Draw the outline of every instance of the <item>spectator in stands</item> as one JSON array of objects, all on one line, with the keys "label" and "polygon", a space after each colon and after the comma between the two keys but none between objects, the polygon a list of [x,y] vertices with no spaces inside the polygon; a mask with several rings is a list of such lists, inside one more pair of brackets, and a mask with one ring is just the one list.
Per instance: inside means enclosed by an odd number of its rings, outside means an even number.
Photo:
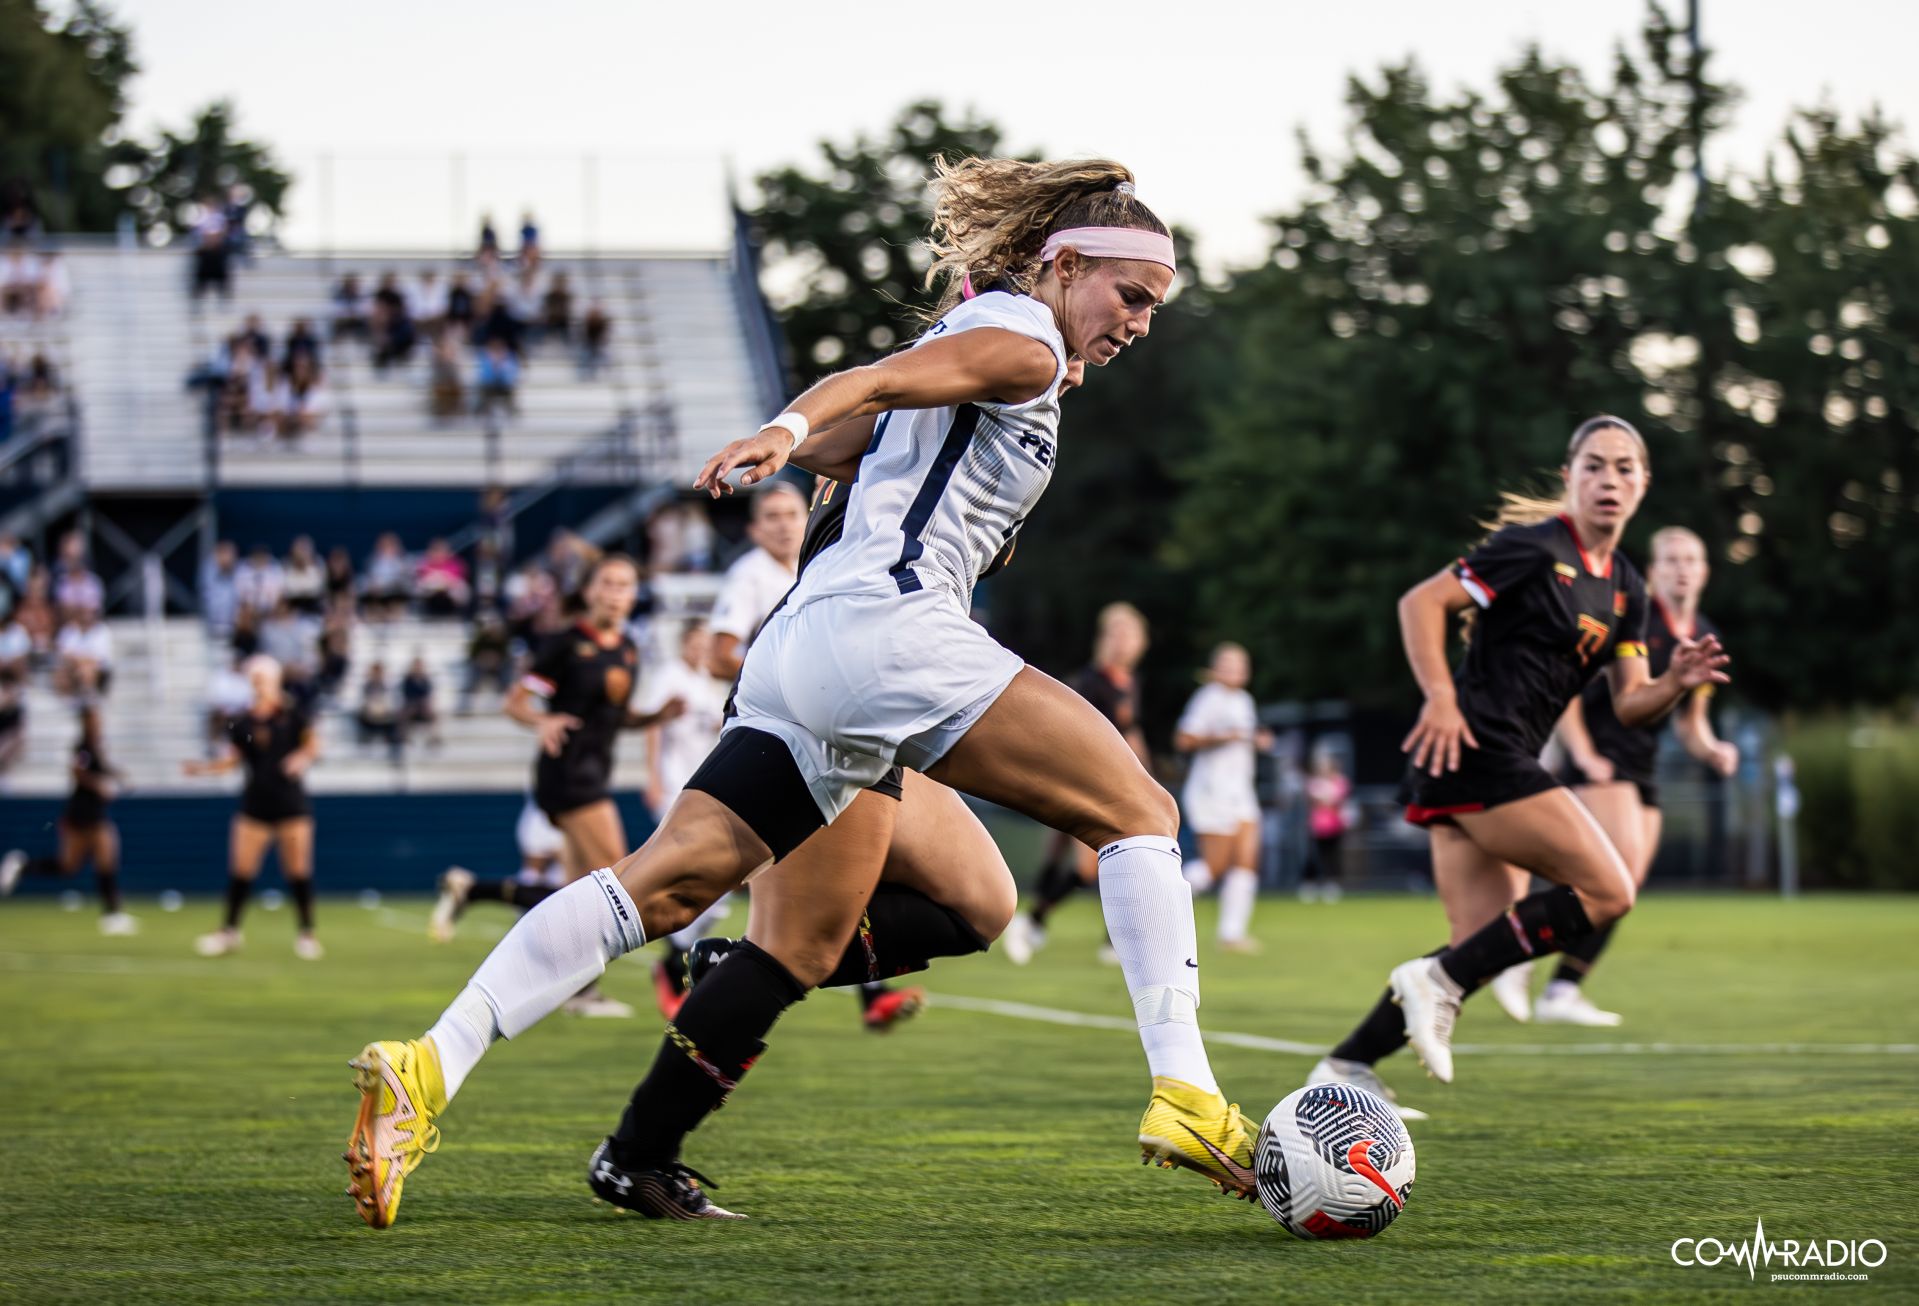
[{"label": "spectator in stands", "polygon": [[259,377],[263,364],[246,339],[237,335],[225,347],[223,360],[215,366],[220,379],[215,401],[215,421],[218,432],[236,434],[249,430],[249,417],[255,392],[263,383]]},{"label": "spectator in stands", "polygon": [[56,692],[83,697],[104,696],[110,687],[112,668],[112,646],[110,632],[100,620],[97,609],[80,609],[60,630],[56,640],[56,657],[53,681]]},{"label": "spectator in stands", "polygon": [[304,672],[312,667],[317,650],[311,632],[310,622],[295,612],[287,598],[283,594],[259,624],[259,651],[273,658],[281,664],[284,680],[292,677],[296,671]]},{"label": "spectator in stands", "polygon": [[473,334],[474,344],[483,349],[497,340],[518,358],[522,350],[523,320],[516,315],[513,303],[504,286],[490,285],[482,291],[477,308],[478,319]]},{"label": "spectator in stands", "polygon": [[461,716],[470,714],[473,695],[483,685],[490,685],[494,693],[503,695],[513,682],[513,661],[510,654],[511,638],[506,622],[497,609],[484,608],[475,621],[468,644],[465,677],[457,710]]},{"label": "spectator in stands", "polygon": [[[25,750],[26,725],[24,675],[19,675],[0,667],[0,787],[4,787],[5,776],[15,767]],[[4,632],[0,632],[0,638],[4,638]]]},{"label": "spectator in stands", "polygon": [[397,764],[400,759],[403,740],[400,733],[399,710],[392,687],[387,680],[384,664],[376,660],[369,667],[361,689],[361,700],[356,716],[358,742],[363,747],[375,739],[385,740],[391,760]]},{"label": "spectator in stands", "polygon": [[499,239],[491,214],[487,213],[482,215],[477,257],[484,263],[490,255],[496,260],[500,253]]},{"label": "spectator in stands", "polygon": [[492,541],[499,557],[504,558],[511,554],[513,538],[512,507],[506,490],[498,485],[490,485],[481,491],[477,508],[480,539]]},{"label": "spectator in stands", "polygon": [[269,436],[277,429],[282,397],[280,391],[281,379],[279,370],[270,361],[262,360],[255,363],[248,375],[247,392],[240,430],[258,436]]},{"label": "spectator in stands", "polygon": [[560,591],[555,577],[541,565],[529,562],[516,571],[508,581],[506,589],[508,627],[513,642],[522,648],[532,648],[539,637],[554,626],[560,606]]},{"label": "spectator in stands", "polygon": [[539,228],[533,214],[528,211],[523,213],[520,231],[520,245],[519,256],[522,261],[537,261],[541,256]]},{"label": "spectator in stands", "polygon": [[326,578],[325,569],[310,536],[302,535],[295,539],[283,564],[284,594],[292,609],[303,617],[318,618],[324,613],[326,605]]},{"label": "spectator in stands", "polygon": [[448,288],[440,281],[438,271],[429,267],[420,272],[410,297],[410,312],[417,328],[431,336],[437,333],[446,316],[449,298]]},{"label": "spectator in stands", "polygon": [[483,415],[496,406],[511,414],[517,411],[517,389],[520,376],[520,365],[503,338],[495,336],[488,339],[479,356],[476,374],[477,397],[475,411]]},{"label": "spectator in stands", "polygon": [[328,412],[329,396],[323,376],[311,356],[298,355],[275,388],[272,400],[277,430],[282,438],[293,440],[315,431]]},{"label": "spectator in stands", "polygon": [[14,610],[14,619],[28,634],[31,644],[30,658],[37,663],[51,655],[54,636],[59,624],[56,608],[52,600],[52,584],[50,572],[44,567],[36,567],[30,572],[26,586]]},{"label": "spectator in stands", "polygon": [[431,416],[442,419],[458,416],[465,411],[464,388],[461,371],[463,361],[458,331],[449,324],[445,324],[434,338],[430,375],[429,408]]},{"label": "spectator in stands", "polygon": [[542,299],[539,320],[543,335],[567,343],[571,338],[573,307],[573,298],[567,274],[562,271],[555,273],[550,285]]},{"label": "spectator in stands", "polygon": [[290,371],[303,356],[312,364],[316,371],[324,370],[324,358],[322,342],[312,328],[310,318],[295,318],[283,347],[282,361],[285,368]]},{"label": "spectator in stands", "polygon": [[0,677],[10,676],[23,681],[30,673],[33,648],[32,638],[16,616],[10,614],[0,626]]},{"label": "spectator in stands", "polygon": [[22,387],[16,401],[19,405],[42,409],[49,404],[58,390],[58,378],[51,362],[42,350],[36,349],[29,358]]},{"label": "spectator in stands", "polygon": [[349,601],[329,605],[319,636],[319,657],[316,688],[328,699],[336,699],[350,666],[352,622],[352,607]]},{"label": "spectator in stands", "polygon": [[54,318],[62,315],[71,295],[71,285],[65,263],[57,249],[46,249],[39,255],[37,316],[42,319]]},{"label": "spectator in stands", "polygon": [[104,590],[101,580],[89,567],[85,537],[78,531],[70,531],[62,539],[53,577],[53,598],[61,624],[75,620],[83,613],[98,617],[104,608]]},{"label": "spectator in stands", "polygon": [[333,292],[333,309],[330,333],[333,340],[358,339],[364,343],[370,339],[370,300],[362,288],[358,274],[347,272]]},{"label": "spectator in stands", "polygon": [[250,607],[242,605],[236,607],[234,624],[229,635],[229,644],[232,651],[242,657],[249,657],[257,653],[260,647],[259,625],[263,617]]},{"label": "spectator in stands", "polygon": [[476,298],[464,272],[458,272],[453,275],[447,294],[447,303],[443,314],[444,324],[458,327],[462,335],[469,333],[476,318]]},{"label": "spectator in stands", "polygon": [[238,609],[262,619],[277,607],[285,591],[284,571],[264,543],[256,543],[236,569],[234,579]]},{"label": "spectator in stands", "polygon": [[263,360],[271,360],[273,353],[272,339],[266,330],[259,313],[249,313],[245,317],[237,336],[244,339],[250,346],[255,356]]},{"label": "spectator in stands", "polygon": [[497,537],[490,534],[480,536],[475,545],[470,588],[470,610],[497,609],[503,600],[506,569]]},{"label": "spectator in stands", "polygon": [[40,298],[39,265],[24,242],[13,242],[0,260],[0,310],[8,314],[30,315],[37,312]]},{"label": "spectator in stands", "polygon": [[13,178],[0,185],[0,231],[11,241],[28,242],[35,238],[41,230],[41,222],[31,189],[22,179]]},{"label": "spectator in stands", "polygon": [[702,504],[677,502],[668,503],[650,517],[646,525],[649,569],[656,574],[681,574],[712,570],[714,533]]},{"label": "spectator in stands", "polygon": [[597,557],[597,550],[572,531],[563,527],[555,530],[550,536],[544,560],[545,567],[553,577],[563,597],[575,594],[584,582],[585,575]]},{"label": "spectator in stands", "polygon": [[251,238],[247,222],[253,196],[250,188],[237,182],[229,186],[222,206],[226,227],[226,243],[230,258],[246,263],[251,254]]},{"label": "spectator in stands", "polygon": [[401,707],[400,724],[403,737],[410,740],[424,730],[429,746],[436,748],[441,744],[433,698],[434,684],[423,657],[416,655],[412,660],[401,683]]},{"label": "spectator in stands", "polygon": [[0,619],[9,616],[24,591],[33,568],[32,555],[14,533],[0,531]]},{"label": "spectator in stands", "polygon": [[404,362],[410,355],[416,341],[416,331],[405,296],[399,288],[395,274],[389,272],[384,274],[373,296],[370,322],[375,368],[381,372],[395,362]]},{"label": "spectator in stands", "polygon": [[403,613],[411,597],[411,570],[398,536],[390,531],[378,537],[373,553],[369,556],[364,571],[363,606],[369,619],[390,622]]},{"label": "spectator in stands", "polygon": [[594,300],[581,320],[580,345],[578,360],[578,370],[582,379],[594,379],[605,364],[612,323],[602,303]]},{"label": "spectator in stands", "polygon": [[248,655],[233,652],[224,664],[214,670],[208,677],[206,693],[206,731],[205,746],[209,756],[218,751],[228,740],[227,723],[247,711],[252,703],[251,687],[243,666]]},{"label": "spectator in stands", "polygon": [[439,617],[457,615],[465,612],[469,604],[471,592],[465,563],[452,551],[444,538],[434,538],[420,560],[414,572],[414,592],[427,615]]},{"label": "spectator in stands", "polygon": [[192,294],[196,302],[210,289],[217,290],[223,299],[230,297],[231,289],[229,264],[228,223],[224,205],[216,194],[202,196],[200,217],[193,229],[194,251]]},{"label": "spectator in stands", "polygon": [[357,594],[357,580],[349,551],[343,546],[335,546],[329,553],[326,564],[325,587],[329,613],[337,609],[344,603],[350,614],[353,602]]},{"label": "spectator in stands", "polygon": [[211,555],[202,563],[199,586],[202,614],[211,632],[221,636],[233,628],[239,603],[237,549],[230,540],[217,541]]}]

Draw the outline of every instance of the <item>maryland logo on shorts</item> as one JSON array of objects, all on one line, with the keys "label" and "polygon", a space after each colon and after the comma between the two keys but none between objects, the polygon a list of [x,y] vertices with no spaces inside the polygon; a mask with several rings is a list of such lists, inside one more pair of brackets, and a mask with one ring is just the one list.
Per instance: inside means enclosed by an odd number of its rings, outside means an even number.
[{"label": "maryland logo on shorts", "polygon": [[1591,661],[1603,648],[1610,629],[1608,624],[1586,614],[1581,614],[1578,618],[1579,637],[1576,647],[1581,659],[1582,665]]}]

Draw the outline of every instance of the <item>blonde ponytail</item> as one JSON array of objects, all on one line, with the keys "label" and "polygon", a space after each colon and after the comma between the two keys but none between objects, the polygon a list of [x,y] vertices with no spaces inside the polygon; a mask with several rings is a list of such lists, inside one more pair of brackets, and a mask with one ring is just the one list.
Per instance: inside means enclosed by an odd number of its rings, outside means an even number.
[{"label": "blonde ponytail", "polygon": [[1132,171],[1115,161],[1099,159],[1031,163],[1017,160],[968,158],[956,161],[935,160],[932,183],[934,211],[927,247],[933,258],[924,282],[929,288],[944,282],[936,307],[925,315],[935,321],[963,298],[962,285],[969,277],[977,289],[1000,283],[1020,293],[1030,293],[1040,274],[1040,252],[1049,233],[1068,227],[1091,226],[1127,227],[1169,235],[1166,226],[1131,193]]}]

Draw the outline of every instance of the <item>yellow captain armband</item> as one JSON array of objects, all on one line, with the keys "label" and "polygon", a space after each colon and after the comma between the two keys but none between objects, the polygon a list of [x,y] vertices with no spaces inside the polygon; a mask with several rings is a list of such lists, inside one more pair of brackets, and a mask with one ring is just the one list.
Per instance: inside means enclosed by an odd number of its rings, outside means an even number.
[{"label": "yellow captain armband", "polygon": [[1619,659],[1632,658],[1645,658],[1648,654],[1646,643],[1635,641],[1623,641],[1615,646],[1615,657]]}]

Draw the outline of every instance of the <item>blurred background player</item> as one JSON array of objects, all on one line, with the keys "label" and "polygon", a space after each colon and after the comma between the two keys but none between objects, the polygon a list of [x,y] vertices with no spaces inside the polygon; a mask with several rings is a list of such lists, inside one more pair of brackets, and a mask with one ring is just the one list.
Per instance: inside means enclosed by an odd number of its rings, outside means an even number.
[{"label": "blurred background player", "polygon": [[[1664,720],[1640,727],[1623,726],[1614,710],[1609,680],[1596,677],[1568,707],[1557,728],[1573,771],[1574,790],[1619,850],[1639,887],[1644,886],[1658,849],[1663,824],[1657,782],[1657,758]],[[1669,526],[1653,534],[1647,579],[1651,597],[1646,636],[1648,671],[1654,678],[1664,674],[1680,644],[1721,633],[1698,609],[1709,571],[1704,541],[1687,527]],[[1618,1026],[1621,1016],[1595,1007],[1580,987],[1615,930],[1608,924],[1563,951],[1551,981],[1528,1012],[1530,962],[1506,970],[1490,985],[1502,1008],[1516,1019],[1600,1027]],[[1714,735],[1708,708],[1714,686],[1705,683],[1683,700],[1670,716],[1674,733],[1687,754],[1721,778],[1732,776],[1739,763],[1738,748]]]},{"label": "blurred background player", "polygon": [[466,906],[479,901],[497,901],[525,910],[565,883],[564,855],[565,837],[528,794],[516,822],[516,841],[522,863],[516,875],[508,879],[483,879],[461,866],[449,867],[439,880],[439,896],[428,922],[429,938],[442,943],[451,941]]},{"label": "blurred background player", "polygon": [[[1150,644],[1150,628],[1141,611],[1124,601],[1107,604],[1098,614],[1092,662],[1065,681],[1116,727],[1150,775],[1153,766],[1140,721],[1140,694],[1136,671]],[[1078,888],[1096,882],[1098,862],[1095,850],[1059,831],[1049,832],[1046,859],[1035,881],[1028,910],[1014,916],[1001,941],[1005,955],[1016,965],[1026,965],[1046,940],[1045,925],[1052,911]],[[1110,954],[1110,945],[1102,950],[1103,960]]]},{"label": "blurred background player", "polygon": [[1303,871],[1298,893],[1301,901],[1338,902],[1341,896],[1341,852],[1344,835],[1351,825],[1350,805],[1353,786],[1335,753],[1322,746],[1314,749],[1305,790],[1309,806],[1309,830],[1313,846],[1312,855]]},{"label": "blurred background player", "polygon": [[724,575],[709,624],[712,635],[708,667],[711,675],[729,684],[738,676],[745,654],[763,622],[794,584],[809,511],[805,493],[792,481],[775,478],[754,494],[746,535],[754,546],[733,562]]},{"label": "blurred background player", "polygon": [[[565,878],[570,883],[618,861],[628,848],[624,826],[609,789],[619,731],[646,727],[677,715],[684,705],[676,700],[665,703],[657,713],[636,715],[628,709],[638,675],[638,648],[625,630],[638,599],[639,573],[636,562],[622,554],[605,554],[586,571],[574,604],[580,615],[573,625],[549,635],[504,703],[505,714],[536,732],[540,742],[534,770],[533,801],[563,835]],[[563,1009],[579,1016],[630,1017],[632,1007],[600,993],[595,982],[568,999]],[[512,891],[515,902],[528,907],[552,890],[522,886]]]},{"label": "blurred background player", "polygon": [[267,655],[254,655],[243,666],[252,697],[245,711],[229,720],[220,752],[210,760],[190,760],[182,765],[185,775],[219,775],[244,766],[246,779],[231,828],[230,869],[222,927],[195,940],[201,956],[214,957],[234,952],[242,945],[241,922],[254,883],[269,848],[274,848],[298,917],[294,953],[303,960],[318,960],[324,952],[314,933],[313,882],[314,820],[304,781],[320,750],[309,717],[284,694],[280,664]]},{"label": "blurred background player", "polygon": [[120,845],[118,829],[108,815],[108,806],[117,794],[119,775],[104,756],[99,708],[90,703],[80,710],[81,735],[74,748],[70,765],[72,791],[58,821],[58,853],[53,856],[29,857],[17,848],[0,859],[0,896],[10,895],[23,875],[71,877],[91,860],[102,910],[98,928],[106,935],[130,935],[138,932],[137,920],[123,910],[119,885]]},{"label": "blurred background player", "polygon": [[[1512,964],[1564,949],[1632,909],[1634,880],[1621,855],[1586,809],[1537,760],[1557,720],[1594,673],[1607,672],[1620,718],[1639,726],[1654,721],[1700,684],[1726,680],[1718,644],[1711,637],[1677,651],[1666,673],[1655,681],[1645,668],[1645,586],[1617,543],[1646,492],[1650,471],[1644,440],[1624,419],[1595,416],[1573,432],[1561,471],[1566,491],[1559,501],[1507,495],[1499,528],[1466,557],[1406,592],[1398,611],[1408,660],[1427,701],[1403,745],[1409,756],[1406,819],[1430,832],[1435,882],[1451,928],[1449,945],[1393,969],[1387,991],[1350,1035],[1311,1071],[1308,1082],[1350,1082],[1389,1097],[1372,1067],[1409,1041],[1430,1073],[1444,1083],[1452,1080],[1451,1035],[1463,999]],[[1456,615],[1476,608],[1466,653],[1454,670],[1447,667],[1448,632]],[[1524,897],[1530,872],[1553,882],[1553,887]]]},{"label": "blurred background player", "polygon": [[1256,706],[1246,687],[1250,679],[1250,657],[1242,645],[1226,642],[1214,648],[1205,682],[1189,701],[1176,726],[1175,747],[1193,755],[1181,798],[1187,826],[1195,835],[1201,856],[1186,863],[1183,872],[1196,893],[1216,885],[1220,891],[1217,943],[1225,951],[1254,952],[1258,946],[1248,933],[1258,887],[1259,830],[1260,812],[1256,787],[1256,751],[1271,748],[1272,736],[1258,725]]}]

